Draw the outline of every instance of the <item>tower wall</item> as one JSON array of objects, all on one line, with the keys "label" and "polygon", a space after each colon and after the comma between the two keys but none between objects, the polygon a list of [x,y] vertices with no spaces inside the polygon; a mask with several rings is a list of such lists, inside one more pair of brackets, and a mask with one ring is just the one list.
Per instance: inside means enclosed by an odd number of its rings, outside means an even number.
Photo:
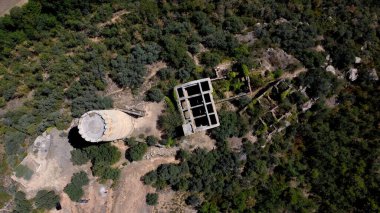
[{"label": "tower wall", "polygon": [[130,136],[133,130],[134,122],[134,118],[128,115],[123,112],[116,110],[93,110],[95,111],[90,111],[81,116],[78,127],[79,131],[81,135],[85,140],[90,142],[111,141],[124,138]]}]

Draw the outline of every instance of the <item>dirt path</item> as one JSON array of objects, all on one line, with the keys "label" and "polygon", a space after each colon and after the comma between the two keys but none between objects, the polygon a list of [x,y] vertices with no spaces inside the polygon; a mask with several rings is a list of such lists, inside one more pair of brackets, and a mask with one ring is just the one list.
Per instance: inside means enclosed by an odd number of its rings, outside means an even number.
[{"label": "dirt path", "polygon": [[152,170],[156,169],[160,164],[173,163],[177,162],[174,157],[159,157],[157,158],[148,160],[144,160],[132,163],[125,168],[122,172],[120,180],[118,186],[114,187],[117,189],[113,194],[113,203],[111,212],[118,213],[130,212],[137,213],[150,212],[154,209],[146,204],[145,199],[146,193],[156,191],[150,186],[145,185],[139,180],[142,176]]},{"label": "dirt path", "polygon": [[125,10],[121,10],[119,11],[114,13],[112,16],[111,20],[108,21],[103,23],[98,24],[99,27],[102,27],[116,23],[120,20],[123,15],[130,13],[129,11]]},{"label": "dirt path", "polygon": [[28,2],[28,0],[0,0],[0,16],[2,16],[9,13],[9,12],[13,7],[18,6],[20,7]]},{"label": "dirt path", "polygon": [[303,72],[307,71],[306,70],[306,68],[305,67],[301,67],[292,72],[286,72],[279,78],[282,79],[292,79],[296,77]]}]

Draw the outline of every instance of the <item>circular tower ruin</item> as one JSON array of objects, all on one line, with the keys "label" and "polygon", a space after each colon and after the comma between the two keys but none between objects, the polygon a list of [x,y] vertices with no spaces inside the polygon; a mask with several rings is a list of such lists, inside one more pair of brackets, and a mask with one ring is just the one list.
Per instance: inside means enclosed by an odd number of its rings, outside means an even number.
[{"label": "circular tower ruin", "polygon": [[81,116],[78,127],[80,135],[87,141],[92,142],[111,141],[127,137],[132,133],[133,129],[133,125],[134,119],[130,116],[123,112],[116,110],[95,110],[87,112]]}]

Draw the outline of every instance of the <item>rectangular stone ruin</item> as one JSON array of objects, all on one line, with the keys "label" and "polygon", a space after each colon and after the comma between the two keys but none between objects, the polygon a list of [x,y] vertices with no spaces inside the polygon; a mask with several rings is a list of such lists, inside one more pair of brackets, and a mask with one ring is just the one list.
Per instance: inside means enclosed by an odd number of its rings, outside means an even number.
[{"label": "rectangular stone ruin", "polygon": [[196,132],[205,130],[217,127],[220,125],[214,102],[212,95],[213,88],[212,87],[211,80],[208,78],[193,81],[180,85],[179,85],[174,88],[179,108],[183,121],[182,129],[183,128],[184,135],[190,135]]}]

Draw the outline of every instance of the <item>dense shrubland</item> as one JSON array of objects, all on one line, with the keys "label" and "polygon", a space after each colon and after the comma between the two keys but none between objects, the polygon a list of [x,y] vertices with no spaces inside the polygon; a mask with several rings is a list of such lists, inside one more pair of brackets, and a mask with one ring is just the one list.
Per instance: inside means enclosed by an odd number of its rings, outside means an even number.
[{"label": "dense shrubland", "polygon": [[[112,108],[112,100],[102,96],[108,76],[120,86],[138,90],[147,74],[146,66],[162,59],[169,66],[158,72],[159,81],[147,94],[147,100],[160,101],[165,97],[166,108],[158,124],[165,134],[163,143],[174,146],[181,122],[171,90],[178,83],[204,77],[215,77],[212,67],[222,61],[233,61],[235,65],[231,73],[236,73],[215,86],[215,96],[222,98],[227,90],[237,93],[247,90],[239,79],[248,73],[253,89],[261,87],[290,71],[294,71],[293,67],[262,75],[254,71],[259,67],[258,57],[268,47],[281,48],[298,59],[309,70],[286,84],[307,87],[304,93],[297,91],[290,93],[287,86],[269,94],[278,105],[281,113],[292,112],[291,125],[267,143],[264,132],[272,127],[263,124],[277,121],[266,113],[268,109],[254,100],[244,99],[234,102],[237,109],[248,108],[243,112],[220,111],[221,126],[211,131],[219,148],[209,152],[202,150],[180,154],[180,165],[163,165],[144,177],[144,182],[159,188],[169,186],[176,190],[185,190],[193,192],[186,201],[203,212],[228,211],[319,211],[323,212],[352,211],[379,212],[379,105],[379,85],[368,72],[373,69],[380,70],[379,29],[378,25],[379,3],[373,0],[363,1],[236,1],[215,2],[191,0],[180,3],[148,0],[140,1],[101,0],[91,1],[66,0],[62,1],[31,0],[24,7],[12,9],[10,14],[0,18],[0,107],[7,112],[1,115],[0,132],[6,166],[2,166],[1,173],[6,174],[18,165],[31,141],[49,127],[67,128],[72,118],[92,109]],[[122,156],[111,146],[103,144],[74,150],[71,158],[76,165],[91,160],[93,174],[104,179],[116,179],[120,172],[110,166]],[[239,153],[231,151],[225,140],[233,136],[241,137],[247,133],[259,136],[255,144],[245,140]],[[33,205],[18,191],[15,197],[15,210],[30,211]],[[342,73],[343,80],[324,70],[327,54],[332,60],[332,65]],[[352,67],[359,68],[359,78],[352,83],[345,80],[346,72]],[[255,42],[248,44],[238,41],[234,35],[253,32]],[[302,106],[310,97],[316,102],[310,110],[301,113]],[[127,11],[113,23],[108,23],[114,13],[123,10]],[[325,100],[336,97],[336,106],[326,107]],[[10,109],[12,102],[17,102],[23,106]],[[316,45],[321,45],[325,51],[315,51]],[[200,64],[196,64],[192,57],[197,54]],[[362,62],[355,65],[355,57],[361,57]],[[136,148],[138,156],[141,150]]]}]

